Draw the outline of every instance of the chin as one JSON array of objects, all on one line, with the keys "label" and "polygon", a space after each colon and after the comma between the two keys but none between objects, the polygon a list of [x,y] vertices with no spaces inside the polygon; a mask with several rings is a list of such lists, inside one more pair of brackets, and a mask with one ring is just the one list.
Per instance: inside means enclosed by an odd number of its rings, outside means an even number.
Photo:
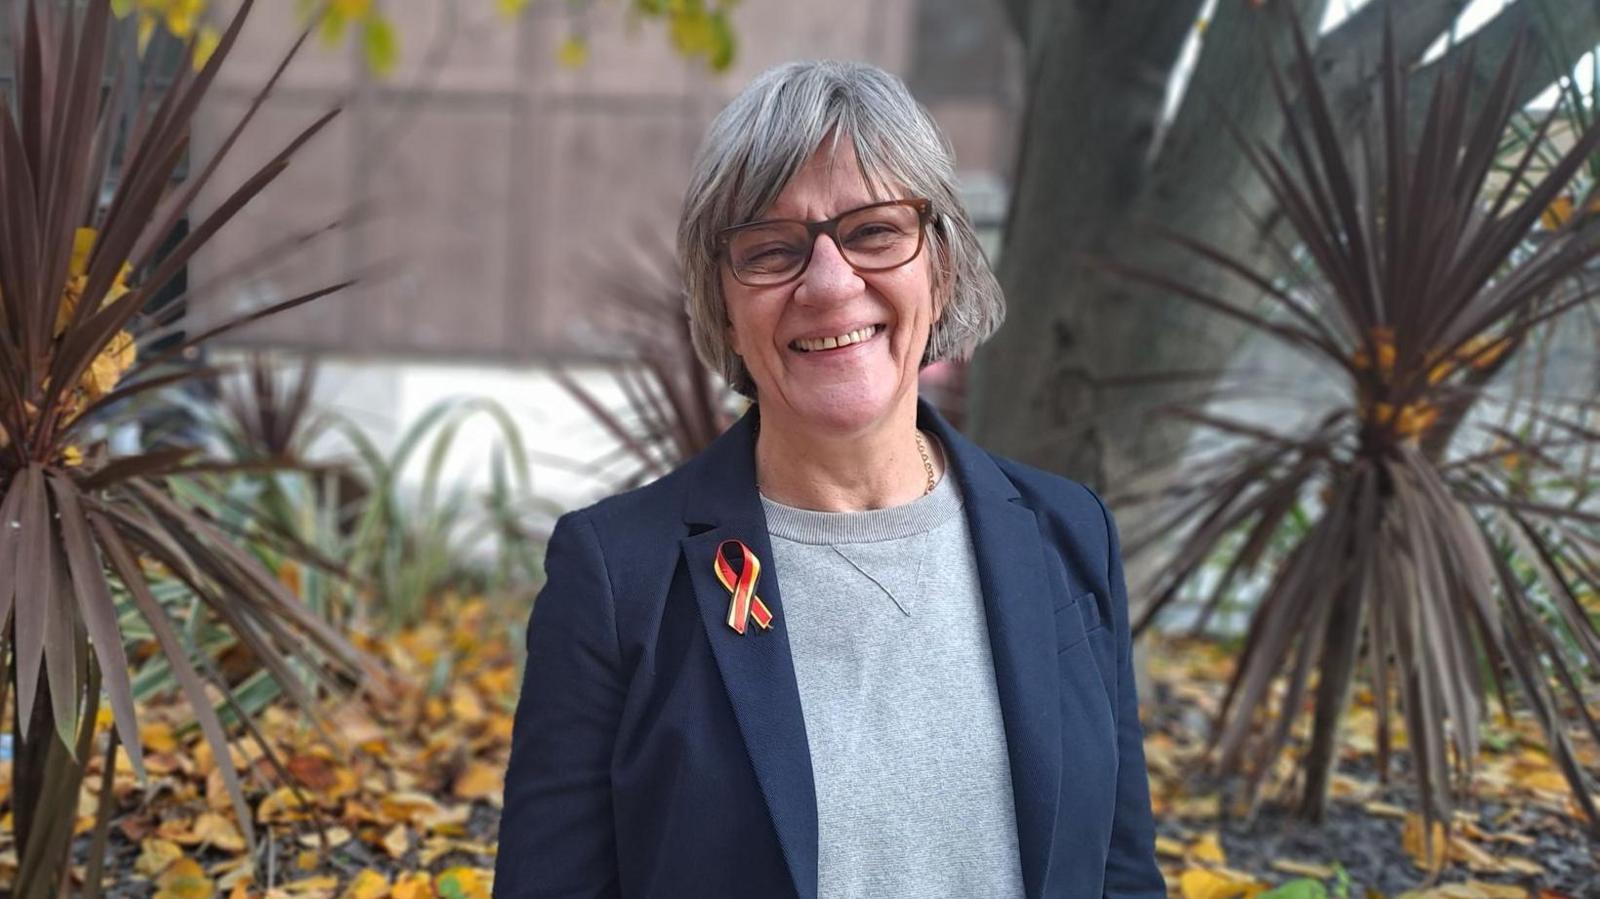
[{"label": "chin", "polygon": [[841,386],[823,390],[807,391],[804,397],[795,397],[791,407],[798,420],[810,427],[840,434],[847,434],[862,431],[881,421],[893,412],[899,404],[899,397],[889,390],[852,385]]}]

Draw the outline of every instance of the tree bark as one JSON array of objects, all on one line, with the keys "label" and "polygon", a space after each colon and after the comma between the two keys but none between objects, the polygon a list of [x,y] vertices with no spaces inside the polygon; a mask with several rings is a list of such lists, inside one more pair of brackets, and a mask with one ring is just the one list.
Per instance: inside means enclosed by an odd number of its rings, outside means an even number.
[{"label": "tree bark", "polygon": [[[968,421],[976,437],[998,452],[1103,488],[1137,476],[1171,477],[1192,426],[1148,414],[1160,405],[1195,396],[1215,383],[1207,377],[1117,385],[1108,381],[1146,374],[1224,370],[1248,336],[1241,327],[1188,303],[1094,269],[1091,258],[1109,257],[1250,302],[1213,265],[1149,236],[1141,225],[1153,222],[1199,237],[1270,275],[1277,270],[1258,222],[1271,221],[1264,191],[1241,156],[1225,121],[1255,141],[1275,142],[1283,130],[1262,47],[1282,63],[1290,36],[1273,4],[1219,3],[1186,98],[1166,132],[1157,136],[1166,85],[1202,3],[1193,0],[1002,0],[1028,47],[1024,122],[999,278],[1008,298],[1008,322],[975,357],[968,387]],[[1423,97],[1440,62],[1417,68],[1414,62],[1458,14],[1463,0],[1373,0],[1317,43],[1319,70],[1349,134],[1357,135],[1378,72],[1384,15],[1393,15],[1396,49],[1411,71],[1413,97]],[[1488,76],[1519,26],[1529,26],[1533,52],[1545,56],[1519,89],[1527,101],[1600,39],[1600,3],[1583,0],[1521,0],[1447,55],[1445,62],[1475,47],[1474,67]],[[1293,0],[1301,23],[1319,23],[1328,0]],[[1559,41],[1550,36],[1551,23],[1559,23]]]}]

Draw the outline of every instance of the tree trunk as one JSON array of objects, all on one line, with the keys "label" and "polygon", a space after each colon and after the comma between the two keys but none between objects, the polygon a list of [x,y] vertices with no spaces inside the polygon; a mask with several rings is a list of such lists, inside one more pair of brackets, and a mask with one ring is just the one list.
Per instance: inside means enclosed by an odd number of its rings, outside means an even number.
[{"label": "tree trunk", "polygon": [[[1273,220],[1264,191],[1240,154],[1229,124],[1251,140],[1273,143],[1283,129],[1262,48],[1285,61],[1290,37],[1274,3],[1221,2],[1208,28],[1187,96],[1164,131],[1161,112],[1166,87],[1202,0],[1002,0],[1027,49],[1024,125],[999,277],[1009,302],[1008,323],[975,357],[968,387],[968,421],[976,437],[995,451],[1096,486],[1126,486],[1131,476],[1171,477],[1192,426],[1150,414],[1164,404],[1200,397],[1239,352],[1247,335],[1239,325],[1180,300],[1091,267],[1093,257],[1108,257],[1235,297],[1248,306],[1239,284],[1222,280],[1215,266],[1150,236],[1143,226],[1152,222],[1203,239],[1270,275],[1278,270],[1263,233]],[[1414,61],[1458,15],[1462,0],[1373,0],[1317,43],[1318,70],[1350,135],[1358,134],[1373,87],[1385,15],[1391,15],[1399,57]],[[1530,27],[1534,60],[1519,94],[1526,102],[1600,38],[1600,11],[1591,0],[1521,0],[1445,58],[1453,62],[1468,45],[1477,45],[1475,68],[1491,72],[1519,27]],[[1292,7],[1302,23],[1320,22],[1328,0],[1294,0]],[[1438,62],[1413,71],[1414,92],[1430,84]],[[1176,372],[1196,375],[1113,385],[1115,380]],[[1560,40],[1547,40],[1541,28],[1560,22]]]}]

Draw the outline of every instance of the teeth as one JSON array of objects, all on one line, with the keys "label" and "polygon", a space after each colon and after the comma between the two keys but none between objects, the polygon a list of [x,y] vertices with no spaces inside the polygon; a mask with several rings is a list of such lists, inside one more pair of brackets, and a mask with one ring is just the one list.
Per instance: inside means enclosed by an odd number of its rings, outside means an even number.
[{"label": "teeth", "polygon": [[794,341],[792,345],[801,350],[807,352],[842,347],[867,340],[876,333],[877,326],[869,326],[835,337],[800,339]]}]

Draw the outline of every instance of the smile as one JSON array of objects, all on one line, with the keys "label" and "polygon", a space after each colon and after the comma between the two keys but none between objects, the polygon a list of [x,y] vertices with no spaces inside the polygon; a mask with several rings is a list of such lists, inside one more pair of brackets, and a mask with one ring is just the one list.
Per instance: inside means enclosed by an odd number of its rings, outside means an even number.
[{"label": "smile", "polygon": [[881,323],[864,327],[836,336],[796,339],[789,344],[790,348],[807,353],[839,349],[869,340],[887,327]]}]

